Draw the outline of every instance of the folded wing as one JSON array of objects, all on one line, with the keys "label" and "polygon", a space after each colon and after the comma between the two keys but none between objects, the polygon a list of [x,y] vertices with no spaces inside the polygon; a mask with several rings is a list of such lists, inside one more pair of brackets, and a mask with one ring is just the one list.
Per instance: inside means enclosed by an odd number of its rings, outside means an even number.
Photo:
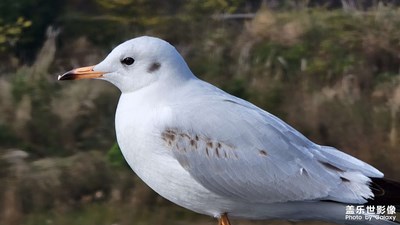
[{"label": "folded wing", "polygon": [[226,94],[222,93],[218,95],[213,95],[204,102],[200,99],[194,98],[190,106],[184,108],[177,115],[185,114],[185,118],[177,116],[173,122],[174,126],[165,126],[161,135],[164,144],[172,152],[179,162],[198,182],[211,191],[223,196],[244,201],[268,203],[279,202],[313,200],[332,200],[350,203],[365,203],[367,199],[374,196],[369,186],[370,177],[381,177],[382,173],[365,163],[333,148],[321,146],[313,143],[294,129],[276,117],[245,101]]}]

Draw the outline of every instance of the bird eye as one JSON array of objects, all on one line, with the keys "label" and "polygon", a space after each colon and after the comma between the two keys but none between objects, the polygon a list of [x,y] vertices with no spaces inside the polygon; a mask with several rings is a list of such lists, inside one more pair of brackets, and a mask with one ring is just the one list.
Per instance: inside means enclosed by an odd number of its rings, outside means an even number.
[{"label": "bird eye", "polygon": [[125,58],[120,62],[127,65],[132,65],[133,64],[135,60],[131,57],[127,57]]}]

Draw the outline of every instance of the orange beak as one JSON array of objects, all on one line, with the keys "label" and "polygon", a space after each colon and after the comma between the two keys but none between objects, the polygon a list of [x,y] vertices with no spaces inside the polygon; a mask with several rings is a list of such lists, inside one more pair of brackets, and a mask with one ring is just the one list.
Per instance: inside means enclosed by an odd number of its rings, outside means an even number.
[{"label": "orange beak", "polygon": [[98,78],[102,77],[105,72],[95,71],[93,71],[93,67],[95,66],[89,66],[87,67],[83,67],[74,69],[67,72],[62,75],[60,75],[58,76],[58,80],[72,80],[87,79]]}]

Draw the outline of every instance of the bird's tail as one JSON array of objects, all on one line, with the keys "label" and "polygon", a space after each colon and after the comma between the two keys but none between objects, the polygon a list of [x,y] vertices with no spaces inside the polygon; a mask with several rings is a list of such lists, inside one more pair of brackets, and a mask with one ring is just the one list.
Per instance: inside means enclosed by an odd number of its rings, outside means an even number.
[{"label": "bird's tail", "polygon": [[369,200],[366,204],[367,205],[392,205],[396,207],[396,211],[400,211],[400,182],[395,181],[384,178],[371,178],[371,180],[370,187],[374,195],[374,198]]},{"label": "bird's tail", "polygon": [[[394,208],[396,212],[400,212],[400,182],[399,182],[384,178],[370,178],[371,180],[370,187],[374,195],[374,199],[369,199],[365,205],[384,206],[387,210],[389,206],[390,207]],[[380,221],[376,221],[372,224],[383,225],[396,224],[400,224],[399,220],[391,221],[386,221],[382,220]]]}]

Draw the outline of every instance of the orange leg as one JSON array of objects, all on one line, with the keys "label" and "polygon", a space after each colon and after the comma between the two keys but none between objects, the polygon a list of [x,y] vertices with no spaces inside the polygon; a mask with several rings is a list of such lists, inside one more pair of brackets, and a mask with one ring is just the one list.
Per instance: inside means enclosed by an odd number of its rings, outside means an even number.
[{"label": "orange leg", "polygon": [[223,213],[225,214],[222,214],[218,221],[218,225],[231,225],[231,224],[228,218],[227,213]]}]

